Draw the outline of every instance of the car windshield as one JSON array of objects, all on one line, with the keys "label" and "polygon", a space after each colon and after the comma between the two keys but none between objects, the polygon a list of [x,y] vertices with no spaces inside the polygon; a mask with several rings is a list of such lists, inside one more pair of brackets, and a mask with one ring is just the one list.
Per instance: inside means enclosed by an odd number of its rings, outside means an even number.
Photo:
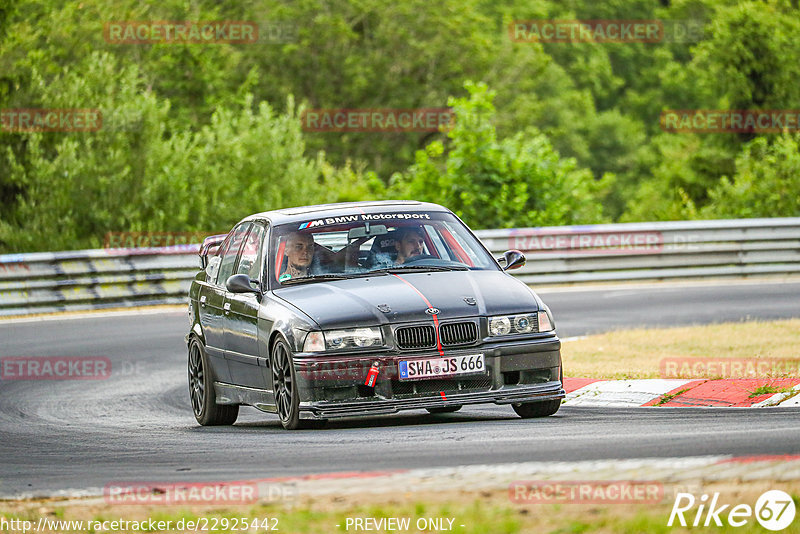
[{"label": "car windshield", "polygon": [[271,259],[270,271],[273,279],[283,285],[405,271],[498,270],[497,264],[486,250],[455,216],[446,212],[403,212],[397,213],[358,213],[343,216],[314,219],[275,227],[270,243]]}]

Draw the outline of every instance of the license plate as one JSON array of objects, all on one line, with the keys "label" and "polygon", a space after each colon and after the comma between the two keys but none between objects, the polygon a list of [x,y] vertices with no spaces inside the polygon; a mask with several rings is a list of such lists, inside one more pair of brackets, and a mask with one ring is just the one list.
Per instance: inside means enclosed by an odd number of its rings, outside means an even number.
[{"label": "license plate", "polygon": [[436,377],[446,377],[469,374],[486,373],[484,354],[465,355],[409,360],[400,360],[399,365],[399,380],[415,380]]}]

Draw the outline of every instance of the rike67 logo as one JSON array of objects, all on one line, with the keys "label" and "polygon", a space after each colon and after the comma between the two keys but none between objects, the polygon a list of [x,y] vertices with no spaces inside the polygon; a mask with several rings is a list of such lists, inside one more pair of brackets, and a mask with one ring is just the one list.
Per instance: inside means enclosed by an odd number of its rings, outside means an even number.
[{"label": "rike67 logo", "polygon": [[[698,499],[690,493],[677,493],[675,501],[667,524],[670,528],[675,522],[684,527],[690,526],[694,527],[723,526],[723,520],[727,519],[727,524],[733,527],[740,527],[746,525],[755,517],[756,521],[765,529],[773,531],[780,531],[791,525],[795,517],[796,511],[795,503],[790,495],[780,490],[771,490],[762,494],[757,500],[754,508],[747,504],[738,504],[734,506],[719,503],[719,492],[714,492],[709,501],[709,494],[704,494]],[[692,510],[696,504],[697,508],[693,515]]]}]

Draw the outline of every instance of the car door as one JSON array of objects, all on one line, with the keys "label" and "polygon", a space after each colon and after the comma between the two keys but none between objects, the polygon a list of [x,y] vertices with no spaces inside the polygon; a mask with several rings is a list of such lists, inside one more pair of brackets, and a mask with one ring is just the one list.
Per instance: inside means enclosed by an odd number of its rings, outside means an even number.
[{"label": "car door", "polygon": [[247,222],[233,229],[221,246],[216,256],[210,260],[209,265],[215,265],[216,277],[209,277],[209,284],[202,289],[199,299],[201,318],[203,322],[206,343],[206,349],[216,380],[227,383],[231,382],[229,368],[225,354],[225,342],[224,335],[226,318],[224,309],[226,293],[224,283],[233,272],[238,254],[251,223]]},{"label": "car door", "polygon": [[[199,282],[196,305],[200,323],[204,334],[206,351],[211,361],[212,368],[222,368],[222,374],[217,374],[221,380],[229,380],[227,364],[224,358],[223,341],[222,308],[222,302],[214,297],[219,294],[216,283],[221,258],[218,254],[210,258],[205,270],[205,280]],[[212,307],[209,302],[218,304]],[[220,251],[224,245],[220,245]]]},{"label": "car door", "polygon": [[[263,369],[266,365],[266,359],[259,356],[259,338],[258,323],[261,294],[249,293],[235,293],[227,292],[224,305],[225,311],[225,356],[227,360],[232,382],[238,385],[262,389],[266,388]],[[264,253],[267,229],[264,224],[257,222],[252,225],[241,249],[234,274],[245,274],[255,281],[254,287],[261,288],[265,286],[264,269]]]}]

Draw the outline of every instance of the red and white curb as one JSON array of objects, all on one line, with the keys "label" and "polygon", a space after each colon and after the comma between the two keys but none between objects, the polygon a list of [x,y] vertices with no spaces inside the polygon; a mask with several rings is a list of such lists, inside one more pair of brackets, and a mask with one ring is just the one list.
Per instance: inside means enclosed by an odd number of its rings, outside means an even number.
[{"label": "red and white curb", "polygon": [[[658,379],[612,380],[577,378],[565,378],[564,384],[567,395],[564,402],[570,406],[635,407],[659,406],[664,407],[737,407],[800,406],[800,378],[766,379]],[[759,388],[766,389],[767,393],[756,394]]]}]

